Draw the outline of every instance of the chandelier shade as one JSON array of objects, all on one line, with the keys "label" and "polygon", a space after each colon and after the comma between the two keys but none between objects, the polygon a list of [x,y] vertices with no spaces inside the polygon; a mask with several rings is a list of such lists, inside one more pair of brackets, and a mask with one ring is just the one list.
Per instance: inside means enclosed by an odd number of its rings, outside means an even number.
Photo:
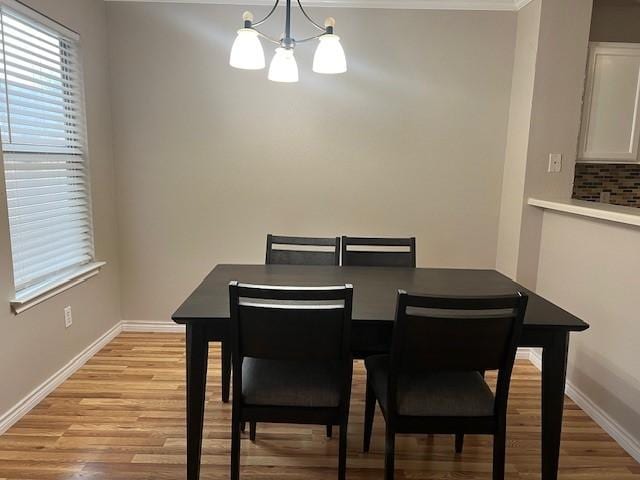
[{"label": "chandelier shade", "polygon": [[330,17],[326,19],[323,26],[315,22],[307,13],[302,5],[301,0],[296,0],[302,14],[320,33],[316,35],[301,39],[295,39],[291,33],[291,8],[292,0],[286,0],[285,21],[284,33],[280,39],[272,39],[255,28],[264,23],[275,13],[281,0],[276,0],[269,13],[261,20],[254,22],[253,14],[249,11],[243,14],[244,27],[237,31],[237,36],[232,46],[229,63],[232,67],[249,70],[257,70],[265,68],[265,57],[260,38],[278,45],[271,63],[268,74],[268,79],[276,82],[293,83],[299,80],[298,66],[294,54],[296,45],[317,39],[319,42],[313,60],[313,71],[322,74],[337,74],[347,72],[346,56],[338,36],[334,34],[335,20]]},{"label": "chandelier shade", "polygon": [[290,83],[298,82],[299,78],[297,63],[295,59],[293,49],[287,49],[280,47],[278,47],[271,62],[268,75],[268,79],[275,82]]},{"label": "chandelier shade", "polygon": [[258,32],[249,28],[243,28],[237,31],[237,36],[233,44],[230,56],[230,65],[236,68],[250,70],[259,70],[265,68],[265,57],[263,48],[258,36]]},{"label": "chandelier shade", "polygon": [[314,56],[313,65],[313,71],[317,73],[326,74],[337,74],[346,72],[347,68],[346,57],[340,41],[340,37],[333,34],[326,34],[319,37],[319,43]]}]

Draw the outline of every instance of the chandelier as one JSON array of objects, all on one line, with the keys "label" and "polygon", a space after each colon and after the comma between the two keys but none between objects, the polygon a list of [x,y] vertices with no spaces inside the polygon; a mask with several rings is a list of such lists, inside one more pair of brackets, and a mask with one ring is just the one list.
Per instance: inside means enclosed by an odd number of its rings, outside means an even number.
[{"label": "chandelier", "polygon": [[286,0],[285,27],[283,37],[278,40],[269,37],[256,29],[273,15],[279,4],[280,0],[276,0],[274,5],[270,12],[261,20],[254,22],[253,13],[246,11],[243,15],[244,27],[237,31],[237,36],[232,47],[230,57],[230,65],[236,68],[250,70],[259,70],[265,68],[265,55],[260,41],[260,37],[274,44],[278,45],[269,68],[268,79],[277,82],[297,82],[299,78],[298,68],[294,55],[294,50],[297,44],[307,42],[315,39],[319,41],[313,60],[313,71],[322,74],[335,74],[347,72],[347,65],[344,51],[340,43],[340,37],[334,34],[335,20],[330,17],[326,19],[323,27],[315,22],[307,13],[299,0],[297,2],[301,12],[308,21],[323,33],[299,40],[294,39],[291,35],[291,0]]}]

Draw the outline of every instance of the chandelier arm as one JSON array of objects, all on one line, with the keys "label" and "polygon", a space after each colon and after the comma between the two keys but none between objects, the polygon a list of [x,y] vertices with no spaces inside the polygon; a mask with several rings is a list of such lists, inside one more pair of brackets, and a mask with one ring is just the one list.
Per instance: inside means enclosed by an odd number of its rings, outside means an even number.
[{"label": "chandelier arm", "polygon": [[[308,21],[318,29],[324,32],[326,32],[326,31],[325,27],[317,23],[309,16],[305,10],[302,5],[301,0],[297,0],[298,5],[301,11]],[[316,37],[311,37],[314,38],[318,38]]]},{"label": "chandelier arm", "polygon": [[297,40],[296,43],[304,43],[312,40],[317,39],[325,35],[327,33],[325,32],[324,32],[317,35],[300,40]]},{"label": "chandelier arm", "polygon": [[267,15],[263,18],[257,22],[253,22],[252,26],[258,26],[264,23],[265,22],[272,16],[279,4],[280,0],[276,0],[274,5]]},{"label": "chandelier arm", "polygon": [[281,43],[280,41],[272,38],[253,27],[251,27],[252,29],[253,30],[258,33],[258,35],[268,41],[277,45],[280,45]]}]

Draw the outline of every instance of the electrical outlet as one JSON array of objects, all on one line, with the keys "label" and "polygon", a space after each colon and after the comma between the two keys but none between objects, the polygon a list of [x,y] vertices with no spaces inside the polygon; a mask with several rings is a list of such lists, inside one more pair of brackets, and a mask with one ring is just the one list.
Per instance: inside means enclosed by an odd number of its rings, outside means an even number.
[{"label": "electrical outlet", "polygon": [[65,327],[68,328],[73,324],[72,313],[71,308],[72,307],[68,306],[64,308],[64,313]]},{"label": "electrical outlet", "polygon": [[561,172],[562,168],[562,154],[555,154],[553,153],[549,155],[548,173],[557,173]]}]

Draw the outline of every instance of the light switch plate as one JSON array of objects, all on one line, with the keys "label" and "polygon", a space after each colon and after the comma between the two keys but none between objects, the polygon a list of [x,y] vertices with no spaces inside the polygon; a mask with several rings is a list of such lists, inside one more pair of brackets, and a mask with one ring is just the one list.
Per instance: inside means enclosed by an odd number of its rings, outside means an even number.
[{"label": "light switch plate", "polygon": [[548,172],[551,173],[557,173],[561,172],[562,168],[562,154],[556,153],[551,153],[549,156]]}]

